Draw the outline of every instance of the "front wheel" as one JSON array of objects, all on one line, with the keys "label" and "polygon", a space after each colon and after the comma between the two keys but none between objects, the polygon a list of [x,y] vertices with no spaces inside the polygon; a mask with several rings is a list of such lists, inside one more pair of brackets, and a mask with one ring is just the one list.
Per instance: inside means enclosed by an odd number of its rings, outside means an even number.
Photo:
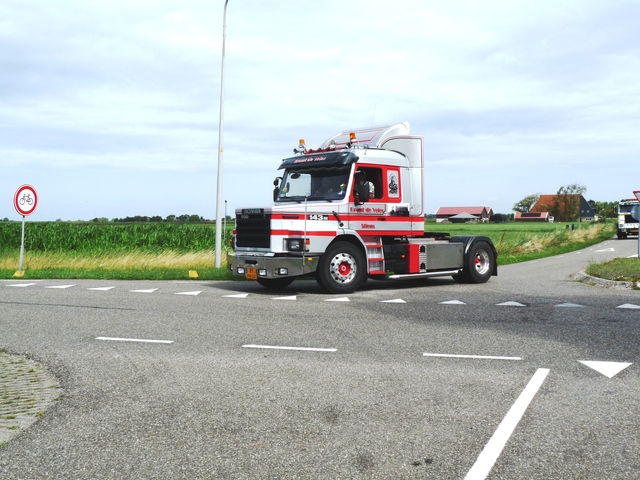
[{"label": "front wheel", "polygon": [[352,292],[360,288],[366,280],[366,274],[365,257],[362,251],[353,244],[346,242],[337,242],[329,247],[327,251],[321,256],[316,274],[316,278],[319,285],[324,289],[332,293],[347,293]]},{"label": "front wheel", "polygon": [[286,287],[292,283],[294,279],[293,277],[271,278],[266,278],[258,277],[256,281],[261,285],[269,289],[278,290],[282,289]]}]

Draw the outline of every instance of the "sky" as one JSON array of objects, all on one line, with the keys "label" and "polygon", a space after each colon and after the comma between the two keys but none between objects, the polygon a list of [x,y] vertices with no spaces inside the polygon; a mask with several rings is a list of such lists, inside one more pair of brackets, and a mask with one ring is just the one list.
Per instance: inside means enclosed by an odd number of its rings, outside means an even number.
[{"label": "sky", "polygon": [[[498,213],[512,213],[513,205],[528,195],[555,193],[562,185],[585,185],[587,200],[612,201],[631,197],[640,186],[640,0],[538,0],[447,0],[331,0],[266,2],[255,0],[229,0],[226,17],[222,175],[223,214],[233,215],[236,208],[269,206],[280,160],[290,156],[302,137],[312,149],[334,134],[345,129],[409,122],[412,134],[425,137],[425,213],[434,213],[441,206],[488,206]],[[216,211],[224,0],[1,0],[0,5],[0,219],[22,220],[12,204],[15,191],[25,183],[37,190],[38,204],[29,221],[112,219],[138,215],[159,216],[195,214],[214,220]]]}]

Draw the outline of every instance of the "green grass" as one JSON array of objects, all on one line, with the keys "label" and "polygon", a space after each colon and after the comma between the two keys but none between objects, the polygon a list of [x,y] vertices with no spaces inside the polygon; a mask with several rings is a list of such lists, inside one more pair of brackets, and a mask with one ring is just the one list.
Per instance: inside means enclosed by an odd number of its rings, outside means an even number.
[{"label": "green grass", "polygon": [[[196,272],[199,280],[230,280],[239,278],[230,275],[226,267],[226,250],[223,249],[222,268],[216,269],[214,265],[215,226],[210,224],[158,223],[133,224],[48,222],[27,222],[25,243],[24,278],[35,279],[127,279],[174,280],[195,278],[188,272]],[[567,224],[531,223],[475,224],[440,224],[429,222],[425,224],[425,231],[447,232],[453,235],[485,235],[492,239],[497,248],[499,264],[504,265],[563,253],[583,248],[612,237],[616,231],[614,223],[574,224],[575,229],[567,229]],[[20,222],[0,222],[0,278],[11,279],[19,268]],[[227,228],[227,238],[232,227]]]},{"label": "green grass", "polygon": [[614,281],[636,282],[640,282],[640,258],[617,258],[609,261],[595,264],[590,264],[585,270],[588,275]]}]

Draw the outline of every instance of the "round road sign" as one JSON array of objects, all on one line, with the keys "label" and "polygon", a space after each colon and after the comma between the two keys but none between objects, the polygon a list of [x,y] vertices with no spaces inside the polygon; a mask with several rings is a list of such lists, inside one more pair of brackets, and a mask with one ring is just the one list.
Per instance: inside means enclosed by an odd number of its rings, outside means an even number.
[{"label": "round road sign", "polygon": [[24,185],[19,187],[14,196],[14,207],[19,214],[25,216],[32,214],[35,210],[37,205],[37,194],[34,188],[29,185]]}]

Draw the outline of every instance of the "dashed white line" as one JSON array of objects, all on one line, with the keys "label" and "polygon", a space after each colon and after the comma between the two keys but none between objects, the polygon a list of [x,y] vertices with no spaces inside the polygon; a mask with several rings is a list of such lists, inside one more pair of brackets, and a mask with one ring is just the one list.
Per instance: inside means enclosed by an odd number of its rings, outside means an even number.
[{"label": "dashed white line", "polygon": [[265,349],[288,350],[306,351],[323,352],[335,352],[338,350],[334,348],[321,348],[299,347],[276,346],[260,345],[249,344],[247,345],[243,345],[243,348]]},{"label": "dashed white line", "polygon": [[522,417],[528,406],[544,381],[550,370],[549,369],[540,368],[536,372],[502,421],[484,448],[473,466],[465,476],[465,480],[485,480],[503,449]]},{"label": "dashed white line", "polygon": [[453,358],[476,359],[506,360],[522,360],[522,357],[515,357],[497,356],[475,355],[450,354],[431,353],[423,353],[423,356],[434,357]]},{"label": "dashed white line", "polygon": [[141,339],[124,338],[110,337],[96,337],[96,340],[109,341],[133,342],[149,343],[170,344],[174,343],[174,341],[166,340]]},{"label": "dashed white line", "polygon": [[75,286],[75,284],[71,284],[69,285],[61,285],[47,286],[44,288],[51,289],[65,289],[70,288]]}]

